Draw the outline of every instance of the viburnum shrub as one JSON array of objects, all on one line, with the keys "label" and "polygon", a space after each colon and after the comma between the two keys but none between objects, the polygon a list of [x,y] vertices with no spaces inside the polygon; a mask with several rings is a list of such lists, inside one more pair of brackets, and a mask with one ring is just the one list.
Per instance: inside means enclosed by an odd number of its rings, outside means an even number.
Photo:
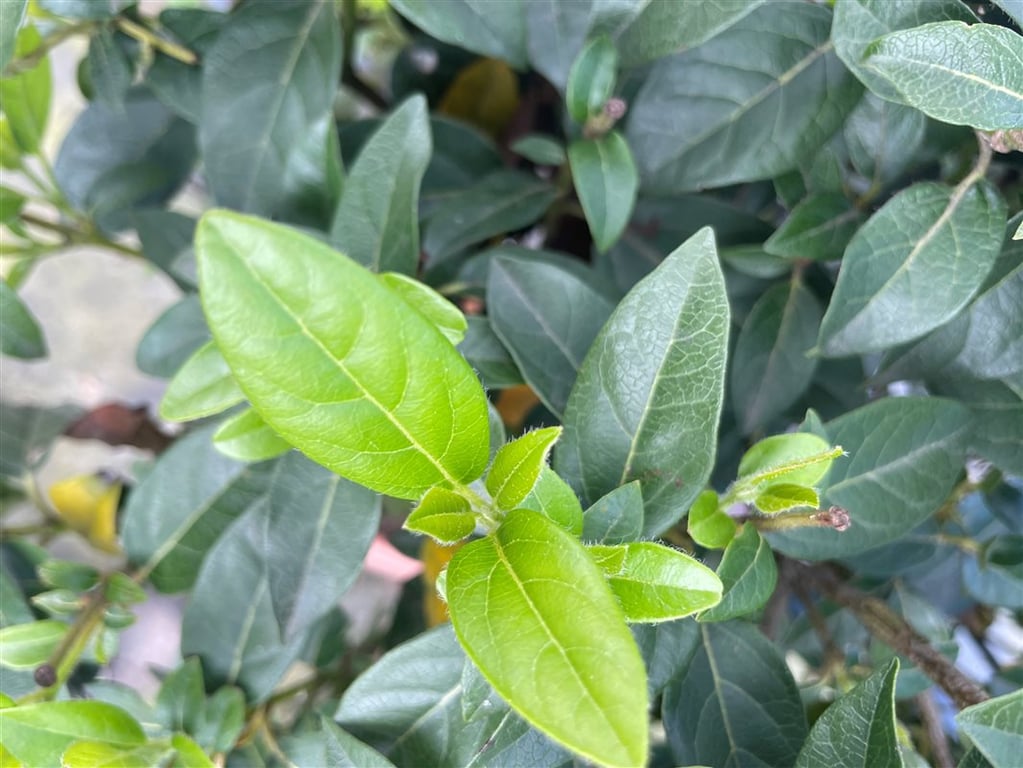
[{"label": "viburnum shrub", "polygon": [[[1023,599],[1023,10],[1018,0],[389,0],[239,0],[231,8],[102,0],[4,0],[0,5],[3,354],[28,359],[46,356],[45,335],[17,291],[42,258],[83,243],[152,263],[182,294],[138,344],[138,368],[169,380],[156,414],[114,403],[90,412],[4,403],[0,461],[7,518],[2,522],[0,760],[5,766],[801,766],[1019,767],[1023,711],[1020,623]],[[155,702],[103,677],[121,632],[150,591],[186,594],[178,668],[165,671]],[[389,626],[354,642],[339,607],[376,538],[424,561],[424,577],[408,583]],[[152,453],[122,485],[94,476],[38,486],[49,446],[62,435],[138,445]],[[51,103],[50,50],[69,37],[88,39],[77,82],[87,101],[50,160],[43,140]],[[109,571],[53,556],[46,544],[66,530],[119,557]]]}]

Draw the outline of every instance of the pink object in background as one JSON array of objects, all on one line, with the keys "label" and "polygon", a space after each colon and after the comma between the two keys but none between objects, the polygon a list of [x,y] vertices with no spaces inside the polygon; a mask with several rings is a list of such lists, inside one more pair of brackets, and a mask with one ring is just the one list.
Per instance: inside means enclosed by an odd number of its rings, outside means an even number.
[{"label": "pink object in background", "polygon": [[386,580],[398,583],[404,583],[420,575],[423,569],[423,565],[419,560],[411,558],[403,554],[392,545],[381,535],[377,535],[371,545],[364,562],[364,571],[368,573]]}]

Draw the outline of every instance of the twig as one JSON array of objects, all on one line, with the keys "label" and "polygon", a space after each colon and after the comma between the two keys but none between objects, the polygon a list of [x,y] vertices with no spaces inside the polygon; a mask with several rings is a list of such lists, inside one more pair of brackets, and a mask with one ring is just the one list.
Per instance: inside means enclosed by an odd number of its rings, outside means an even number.
[{"label": "twig", "polygon": [[930,756],[935,768],[954,768],[954,763],[945,732],[942,727],[940,716],[932,696],[932,691],[928,689],[915,697],[931,750]]},{"label": "twig", "polygon": [[945,691],[960,709],[985,701],[990,697],[978,684],[964,674],[903,619],[878,598],[866,594],[842,581],[830,565],[800,566],[799,575],[830,599],[850,610],[870,633],[913,661],[925,674]]},{"label": "twig", "polygon": [[181,45],[156,34],[151,30],[123,16],[118,16],[114,22],[121,32],[158,51],[187,65],[196,65],[199,59],[195,52]]},{"label": "twig", "polygon": [[10,62],[2,73],[3,78],[11,77],[32,69],[36,66],[48,55],[51,50],[64,41],[77,34],[89,32],[98,25],[96,21],[85,21],[66,26],[43,38],[37,47],[30,52]]}]

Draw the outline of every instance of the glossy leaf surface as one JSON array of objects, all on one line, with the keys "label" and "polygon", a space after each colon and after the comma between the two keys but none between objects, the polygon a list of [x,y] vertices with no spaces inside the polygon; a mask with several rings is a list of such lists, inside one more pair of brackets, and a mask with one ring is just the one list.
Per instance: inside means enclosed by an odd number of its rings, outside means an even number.
[{"label": "glossy leaf surface", "polygon": [[722,583],[712,571],[691,556],[663,545],[649,542],[632,542],[619,545],[590,545],[587,550],[602,569],[629,622],[642,623],[653,623],[681,618],[711,607],[721,601]]},{"label": "glossy leaf surface", "polygon": [[61,756],[67,747],[78,740],[91,740],[122,747],[140,746],[146,740],[140,725],[122,710],[104,702],[90,701],[55,701],[0,709],[0,729],[3,733],[3,748],[26,766],[61,765]]},{"label": "glossy leaf surface", "polygon": [[715,449],[715,432],[706,426],[718,422],[721,408],[729,311],[712,233],[706,228],[678,248],[646,279],[638,284],[620,303],[588,352],[565,412],[565,434],[555,456],[555,469],[576,488],[584,503],[591,503],[613,489],[637,478],[641,483],[646,513],[644,533],[657,533],[675,521],[695,498],[709,475]]},{"label": "glossy leaf surface", "polygon": [[403,526],[408,530],[429,535],[442,545],[451,545],[460,541],[470,535],[476,527],[476,519],[467,500],[462,496],[442,488],[435,487],[428,491],[415,509],[410,513]]},{"label": "glossy leaf surface", "polygon": [[213,442],[218,451],[233,459],[249,462],[262,461],[274,458],[290,450],[292,446],[269,427],[254,409],[246,408],[222,422],[212,437]]},{"label": "glossy leaf surface", "polygon": [[[464,359],[426,318],[399,300],[368,271],[315,240],[283,227],[226,212],[213,212],[201,220],[196,241],[204,306],[215,339],[253,406],[283,438],[329,469],[375,490],[404,498],[418,498],[435,484],[457,485],[478,478],[487,462],[488,427],[485,394]],[[340,307],[333,299],[342,291],[348,298]]]},{"label": "glossy leaf surface", "polygon": [[[448,568],[447,593],[453,625],[462,645],[498,693],[528,720],[557,741],[605,765],[631,766],[644,761],[647,752],[645,671],[637,649],[623,621],[622,614],[603,577],[577,540],[540,514],[515,509],[493,535],[461,548]],[[567,710],[560,703],[566,695],[578,704]],[[560,691],[555,699],[546,694],[551,688]]]},{"label": "glossy leaf surface", "polygon": [[572,143],[567,150],[575,186],[597,249],[602,252],[608,250],[621,235],[629,221],[638,191],[639,180],[632,154],[624,138],[616,130],[598,139],[583,139]]}]

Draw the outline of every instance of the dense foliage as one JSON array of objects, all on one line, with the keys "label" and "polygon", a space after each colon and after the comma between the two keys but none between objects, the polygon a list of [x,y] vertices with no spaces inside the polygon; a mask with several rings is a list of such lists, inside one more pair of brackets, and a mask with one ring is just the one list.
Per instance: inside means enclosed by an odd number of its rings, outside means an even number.
[{"label": "dense foliage", "polygon": [[[1023,5],[953,0],[389,0],[240,0],[228,11],[172,4],[153,18],[128,0],[0,1],[2,354],[29,360],[47,356],[45,334],[17,291],[42,258],[84,244],[151,262],[182,294],[148,331],[136,351],[140,370],[169,381],[157,415],[114,403],[93,411],[2,403],[0,763],[15,766],[570,766],[1017,766],[1023,721],[1023,199]],[[179,666],[167,672],[154,702],[102,676],[146,591],[186,594]],[[409,582],[388,630],[351,642],[340,605],[372,548],[387,541],[424,562],[423,578]],[[134,445],[149,452],[131,478],[71,478],[46,490],[36,480],[54,441],[68,437]],[[68,37],[88,38],[77,84],[88,101],[50,160],[43,147],[51,105],[50,50]],[[53,557],[46,544],[69,532],[116,556],[109,571]],[[184,185],[201,219],[180,212]]]}]

